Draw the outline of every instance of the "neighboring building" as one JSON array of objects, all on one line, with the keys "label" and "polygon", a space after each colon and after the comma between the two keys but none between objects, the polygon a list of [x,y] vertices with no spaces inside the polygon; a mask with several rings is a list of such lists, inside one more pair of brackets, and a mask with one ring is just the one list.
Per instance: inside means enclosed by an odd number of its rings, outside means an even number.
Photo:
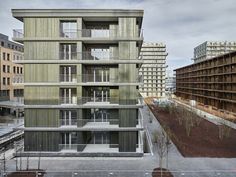
[{"label": "neighboring building", "polygon": [[171,94],[175,92],[176,88],[176,73],[172,71],[168,70],[166,72],[166,81],[165,86],[166,86],[165,90],[166,88],[166,93],[170,93]]},{"label": "neighboring building", "polygon": [[142,101],[139,97],[138,86],[142,83],[138,79],[138,69],[142,62],[139,58],[139,54],[143,39],[141,31],[143,15],[143,10],[124,10],[86,9],[12,9],[13,16],[24,23],[24,30],[14,30],[14,40],[24,43],[25,59],[17,63],[24,63],[25,73],[24,81],[25,91],[25,108],[24,149],[27,153],[40,151],[41,155],[47,156],[49,151],[54,155],[68,155],[66,151],[74,156],[87,155],[93,156],[98,154],[106,156],[143,156],[143,129],[141,117],[139,110],[142,106]]},{"label": "neighboring building", "polygon": [[144,82],[143,86],[139,88],[140,93],[145,97],[165,97],[165,87],[166,67],[166,59],[167,55],[166,50],[166,45],[161,43],[145,43],[142,45],[141,54],[142,59],[143,57],[143,62],[142,66],[139,71],[139,74],[143,76],[143,82]]},{"label": "neighboring building", "polygon": [[201,103],[215,107],[219,109],[222,109],[233,112],[236,112],[236,56],[236,52],[232,52],[230,53],[215,57],[211,59],[177,69],[176,70],[176,95],[185,99],[194,100]]},{"label": "neighboring building", "polygon": [[176,77],[174,76],[167,76],[166,79],[166,91],[171,92],[169,93],[174,93],[176,89]]},{"label": "neighboring building", "polygon": [[222,55],[226,53],[233,52],[231,51],[236,51],[236,40],[235,42],[221,41],[223,42],[215,41],[207,41],[194,48],[194,59],[193,57],[194,63],[200,62],[211,58],[212,58],[216,56]]},{"label": "neighboring building", "polygon": [[5,35],[0,33],[0,44],[1,42],[0,49],[0,80],[1,78],[0,87],[0,101],[4,101],[8,100],[15,101],[19,101],[19,99],[23,97],[23,86],[14,86],[13,83],[15,81],[15,77],[19,77],[18,76],[23,74],[23,65],[19,64],[15,64],[13,61],[17,59],[22,59],[23,57],[23,52],[24,50],[23,45],[15,43],[16,42],[9,41],[8,36]]}]

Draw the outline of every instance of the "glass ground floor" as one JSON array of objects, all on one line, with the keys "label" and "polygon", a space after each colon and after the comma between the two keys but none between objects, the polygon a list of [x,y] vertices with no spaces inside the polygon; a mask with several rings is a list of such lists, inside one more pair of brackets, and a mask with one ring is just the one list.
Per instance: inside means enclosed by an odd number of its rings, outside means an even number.
[{"label": "glass ground floor", "polygon": [[143,143],[142,131],[82,131],[78,132],[72,131],[74,132],[25,132],[24,151],[47,151],[68,153],[75,152],[84,152],[88,153],[90,152],[97,153],[95,152],[107,153],[112,152],[137,152],[142,153],[143,149]]}]

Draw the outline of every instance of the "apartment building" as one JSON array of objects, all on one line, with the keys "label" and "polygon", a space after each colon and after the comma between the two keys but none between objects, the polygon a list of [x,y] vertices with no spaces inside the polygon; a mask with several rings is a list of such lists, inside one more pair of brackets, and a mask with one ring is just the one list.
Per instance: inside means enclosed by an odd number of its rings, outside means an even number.
[{"label": "apartment building", "polygon": [[63,156],[69,154],[75,156],[102,156],[143,156],[143,133],[142,118],[139,110],[142,106],[142,101],[138,93],[138,87],[141,83],[138,76],[138,69],[143,62],[139,56],[143,39],[141,30],[143,14],[143,10],[75,9],[12,9],[12,16],[24,23],[24,30],[14,30],[14,40],[25,44],[24,60],[18,62],[24,65],[25,108],[24,147],[25,153],[35,154],[40,151],[40,155],[48,155]]},{"label": "apartment building", "polygon": [[167,76],[166,79],[166,91],[171,92],[169,93],[174,93],[176,89],[176,77],[174,76]]},{"label": "apartment building", "polygon": [[208,105],[220,109],[226,110],[232,112],[236,113],[236,55],[236,51],[219,56],[200,62],[191,65],[176,69],[176,95],[185,99],[194,100],[205,105]]},{"label": "apartment building", "polygon": [[141,51],[141,56],[143,59],[143,64],[139,71],[139,74],[143,76],[143,82],[144,82],[143,86],[139,88],[140,93],[145,97],[165,97],[165,87],[166,67],[166,58],[168,54],[167,55],[166,49],[166,45],[162,43],[143,43]]},{"label": "apartment building", "polygon": [[5,101],[9,100],[14,101],[20,101],[23,96],[23,87],[19,85],[20,86],[15,86],[12,84],[18,80],[15,80],[18,76],[23,74],[23,65],[19,64],[16,64],[12,61],[19,59],[23,59],[23,54],[24,48],[23,50],[23,45],[10,41],[6,35],[0,33],[0,44],[1,42],[0,49],[0,80],[1,78],[0,87],[0,101]]},{"label": "apartment building", "polygon": [[226,41],[207,41],[194,48],[194,59],[193,57],[194,63],[195,63],[206,60],[212,58],[216,56],[222,55],[226,53],[233,52],[231,51],[236,51],[236,41],[232,42]]}]

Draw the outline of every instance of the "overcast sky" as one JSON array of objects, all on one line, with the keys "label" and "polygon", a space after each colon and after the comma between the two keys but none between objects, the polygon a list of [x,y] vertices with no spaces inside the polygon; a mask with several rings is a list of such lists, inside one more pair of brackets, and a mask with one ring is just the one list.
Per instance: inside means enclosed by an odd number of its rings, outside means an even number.
[{"label": "overcast sky", "polygon": [[0,0],[0,33],[3,33],[12,36],[12,29],[22,28],[22,24],[11,16],[11,8],[105,8],[144,9],[144,19],[143,23],[144,35],[144,40],[148,42],[162,42],[167,45],[168,59],[167,57],[168,70],[171,70],[192,63],[191,59],[193,56],[193,48],[207,40],[225,40],[236,41],[236,0]]}]

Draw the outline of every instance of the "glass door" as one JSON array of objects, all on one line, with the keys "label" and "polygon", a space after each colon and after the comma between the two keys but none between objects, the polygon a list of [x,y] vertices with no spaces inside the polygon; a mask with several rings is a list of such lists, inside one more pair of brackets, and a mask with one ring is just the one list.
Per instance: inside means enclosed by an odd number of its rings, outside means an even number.
[{"label": "glass door", "polygon": [[92,132],[92,138],[91,143],[94,144],[109,144],[110,140],[109,142],[109,132]]},{"label": "glass door", "polygon": [[60,56],[61,58],[59,59],[68,60],[75,59],[76,57],[76,44],[60,44]]},{"label": "glass door", "polygon": [[91,112],[92,116],[92,120],[95,122],[107,122],[108,120],[108,118],[109,114],[107,110],[95,109],[93,109],[91,110],[92,114]]},{"label": "glass door", "polygon": [[61,139],[62,149],[70,150],[75,149],[76,149],[76,146],[75,146],[77,142],[77,139],[76,132],[68,132],[66,133],[62,133],[61,135]]}]

